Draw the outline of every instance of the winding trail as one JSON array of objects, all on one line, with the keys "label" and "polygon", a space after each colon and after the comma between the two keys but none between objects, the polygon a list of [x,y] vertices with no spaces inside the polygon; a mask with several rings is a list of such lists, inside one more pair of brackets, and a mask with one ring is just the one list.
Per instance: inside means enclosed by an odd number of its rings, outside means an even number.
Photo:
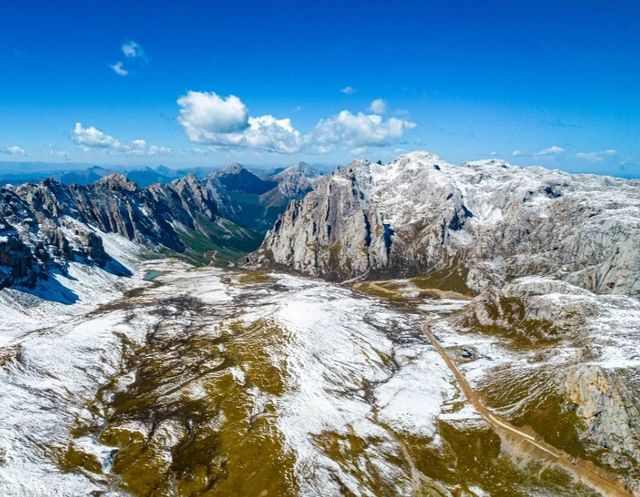
[{"label": "winding trail", "polygon": [[543,441],[540,437],[525,432],[495,415],[486,407],[475,390],[470,385],[454,361],[447,353],[437,340],[430,330],[430,321],[426,321],[421,327],[423,332],[429,341],[437,351],[454,375],[460,387],[468,400],[486,421],[494,427],[499,434],[507,433],[512,437],[538,450],[539,457],[562,468],[587,485],[599,492],[606,497],[635,497],[632,493],[625,489],[624,485],[614,477],[606,476],[591,463],[575,458]]}]

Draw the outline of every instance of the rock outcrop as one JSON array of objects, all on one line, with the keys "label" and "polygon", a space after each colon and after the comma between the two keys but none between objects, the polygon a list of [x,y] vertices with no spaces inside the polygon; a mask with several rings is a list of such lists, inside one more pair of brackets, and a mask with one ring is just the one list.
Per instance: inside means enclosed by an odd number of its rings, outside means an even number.
[{"label": "rock outcrop", "polygon": [[[460,332],[479,332],[497,337],[502,344],[525,356],[513,369],[525,368],[527,372],[503,377],[501,387],[510,392],[519,391],[529,393],[512,399],[514,416],[526,423],[530,419],[547,415],[550,422],[567,415],[571,423],[561,429],[574,433],[581,447],[574,450],[587,452],[602,465],[612,468],[625,477],[631,487],[640,489],[640,475],[637,464],[640,459],[640,430],[636,420],[640,418],[640,400],[636,393],[640,387],[637,345],[640,335],[640,302],[632,297],[616,295],[599,295],[559,280],[535,277],[517,279],[501,288],[489,287],[459,312],[447,318],[447,323]],[[533,389],[528,382],[535,377],[545,379]]]},{"label": "rock outcrop", "polygon": [[287,168],[275,179],[262,179],[236,163],[201,180],[191,174],[163,184],[157,183],[143,189],[119,173],[106,174],[90,185],[66,185],[50,178],[37,183],[0,188],[0,287],[15,285],[33,286],[38,277],[45,277],[52,268],[65,272],[68,261],[80,261],[104,267],[111,258],[104,251],[99,233],[114,233],[154,250],[165,248],[173,252],[186,253],[194,262],[207,263],[213,258],[223,264],[257,248],[268,228],[285,208],[290,198],[299,198],[305,193],[303,175],[311,173],[304,167]]},{"label": "rock outcrop", "polygon": [[33,265],[34,255],[29,247],[24,244],[17,236],[5,235],[0,238],[0,289],[15,283],[27,286],[33,285],[39,273],[39,267]]},{"label": "rock outcrop", "polygon": [[623,374],[614,370],[605,370],[598,366],[586,364],[571,367],[566,377],[565,386],[567,395],[576,407],[576,412],[586,427],[581,435],[596,448],[607,448],[603,462],[613,467],[630,468],[634,462],[640,460],[640,431],[636,423],[640,416],[640,405],[635,398],[634,392],[629,390],[629,384],[624,381]]},{"label": "rock outcrop", "polygon": [[388,165],[357,161],[316,182],[313,191],[301,200],[292,203],[268,234],[259,251],[251,257],[253,262],[282,265],[309,274],[338,279],[351,278],[363,273],[384,276],[409,276],[428,273],[453,267],[465,269],[468,287],[478,292],[492,284],[500,285],[516,277],[530,275],[552,275],[597,293],[640,294],[640,182],[589,175],[575,175],[539,168],[521,168],[496,160],[451,165],[432,154],[416,152],[399,157]]}]

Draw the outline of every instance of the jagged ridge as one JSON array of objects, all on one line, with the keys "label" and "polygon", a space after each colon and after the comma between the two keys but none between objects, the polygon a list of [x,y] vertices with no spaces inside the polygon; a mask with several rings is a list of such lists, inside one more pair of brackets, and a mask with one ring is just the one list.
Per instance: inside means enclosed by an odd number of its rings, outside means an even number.
[{"label": "jagged ridge", "polygon": [[501,284],[515,277],[533,274],[554,275],[579,286],[600,293],[621,293],[639,295],[640,288],[640,182],[589,175],[575,175],[539,168],[520,168],[501,161],[483,161],[452,165],[429,153],[417,152],[401,156],[388,164],[373,164],[366,161],[357,161],[316,182],[313,191],[302,200],[293,202],[268,234],[260,250],[250,258],[255,263],[283,265],[305,273],[345,280],[358,275],[411,276],[439,271],[456,273],[464,278],[468,287],[477,292],[491,284]]}]

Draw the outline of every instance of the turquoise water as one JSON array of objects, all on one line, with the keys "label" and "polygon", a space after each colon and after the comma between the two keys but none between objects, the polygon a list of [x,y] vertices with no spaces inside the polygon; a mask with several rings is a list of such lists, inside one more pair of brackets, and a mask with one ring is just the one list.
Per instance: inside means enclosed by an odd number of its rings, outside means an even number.
[{"label": "turquoise water", "polygon": [[152,281],[160,276],[164,274],[164,273],[160,271],[153,270],[146,273],[143,279],[147,281]]}]

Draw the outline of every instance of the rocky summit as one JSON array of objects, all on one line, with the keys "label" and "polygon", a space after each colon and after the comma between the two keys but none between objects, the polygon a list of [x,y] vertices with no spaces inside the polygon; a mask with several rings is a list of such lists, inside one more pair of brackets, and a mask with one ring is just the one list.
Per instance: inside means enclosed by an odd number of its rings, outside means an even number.
[{"label": "rocky summit", "polygon": [[292,203],[270,231],[253,261],[292,268],[307,274],[341,280],[357,277],[402,277],[435,274],[442,283],[478,292],[490,285],[500,285],[514,278],[529,275],[552,276],[597,293],[639,295],[640,291],[640,182],[590,175],[575,175],[539,168],[521,168],[499,160],[478,161],[452,165],[429,153],[417,152],[401,156],[388,164],[356,161],[319,180],[306,198]]},{"label": "rocky summit", "polygon": [[[165,251],[182,255],[197,264],[212,261],[223,265],[246,254],[258,246],[266,229],[287,205],[288,200],[301,197],[304,186],[295,189],[294,185],[306,185],[306,174],[313,178],[313,173],[295,166],[286,169],[274,180],[264,180],[237,164],[220,170],[201,180],[190,174],[167,183],[155,183],[143,189],[120,173],[109,174],[88,185],[66,185],[49,178],[36,184],[7,185],[0,190],[0,287],[16,284],[32,287],[37,278],[47,278],[49,270],[65,271],[69,261],[82,261],[104,267],[110,259],[103,249],[99,233],[114,233],[139,244],[155,254]],[[260,203],[258,199],[265,194],[272,200]]]}]

